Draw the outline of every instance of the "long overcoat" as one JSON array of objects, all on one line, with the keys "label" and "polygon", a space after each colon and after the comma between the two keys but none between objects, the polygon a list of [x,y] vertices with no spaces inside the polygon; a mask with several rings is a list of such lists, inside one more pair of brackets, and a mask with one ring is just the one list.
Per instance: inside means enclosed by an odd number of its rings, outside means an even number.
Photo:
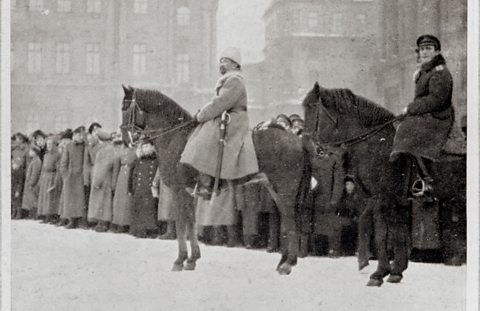
[{"label": "long overcoat", "polygon": [[258,172],[258,165],[248,121],[247,106],[247,94],[243,78],[238,71],[233,71],[221,77],[217,83],[215,97],[197,113],[197,119],[201,124],[194,130],[183,151],[180,162],[191,165],[200,172],[215,177],[220,136],[219,127],[221,115],[226,109],[230,115],[230,122],[227,127],[226,141],[224,147],[222,168],[220,178],[225,179],[237,179]]},{"label": "long overcoat", "polygon": [[174,206],[173,190],[166,185],[162,180],[160,176],[160,171],[158,168],[154,178],[154,184],[158,189],[159,196],[158,199],[158,217],[157,215],[159,221],[174,221],[177,217],[175,205]]},{"label": "long overcoat", "polygon": [[37,204],[39,191],[39,184],[42,162],[38,156],[34,156],[31,160],[28,166],[26,174],[22,203],[22,209],[29,210],[33,210],[37,208]]},{"label": "long overcoat", "polygon": [[22,207],[22,202],[23,192],[28,161],[28,145],[25,143],[16,145],[12,150],[11,157],[11,163],[12,167],[11,174],[11,201],[13,209],[17,210]]},{"label": "long overcoat", "polygon": [[[57,170],[61,155],[55,147],[53,149],[45,153],[39,182],[40,186],[38,202],[38,215],[45,215],[47,216],[57,214],[59,205],[61,190],[61,184],[59,181]],[[50,191],[47,191],[52,188],[54,188]]]},{"label": "long overcoat", "polygon": [[118,175],[113,203],[113,218],[112,223],[122,226],[130,225],[130,211],[132,203],[132,197],[128,193],[128,182],[131,172],[131,168],[133,163],[137,157],[134,149],[123,146],[120,151],[115,160],[120,167],[120,170]]},{"label": "long overcoat", "polygon": [[63,214],[64,218],[73,218],[84,217],[86,210],[84,190],[83,165],[84,161],[85,144],[83,142],[79,143],[72,141],[65,148],[62,154],[60,169],[63,181]]},{"label": "long overcoat", "polygon": [[89,186],[91,185],[92,173],[95,163],[96,154],[98,151],[100,147],[100,145],[97,138],[92,138],[86,145],[84,155],[83,171],[84,181],[84,185]]},{"label": "long overcoat", "polygon": [[111,143],[105,142],[98,147],[95,157],[95,161],[91,175],[91,186],[88,213],[88,221],[104,221],[111,222],[113,217],[113,193],[115,189],[119,170],[119,164],[115,158],[115,149]]},{"label": "long overcoat", "polygon": [[141,157],[136,159],[133,163],[131,168],[132,172],[129,178],[128,186],[129,192],[132,196],[132,203],[130,215],[130,234],[137,236],[143,236],[149,231],[157,230],[157,199],[153,197],[151,189],[152,185],[158,165],[157,157],[154,153],[150,155]]},{"label": "long overcoat", "polygon": [[419,72],[415,78],[415,96],[414,101],[407,106],[407,117],[402,121],[397,129],[392,152],[392,156],[399,153],[407,153],[435,161],[440,158],[442,149],[446,141],[454,119],[454,112],[452,106],[452,92],[453,84],[452,77],[445,64],[444,58],[439,54],[433,58],[430,62],[423,64]]}]

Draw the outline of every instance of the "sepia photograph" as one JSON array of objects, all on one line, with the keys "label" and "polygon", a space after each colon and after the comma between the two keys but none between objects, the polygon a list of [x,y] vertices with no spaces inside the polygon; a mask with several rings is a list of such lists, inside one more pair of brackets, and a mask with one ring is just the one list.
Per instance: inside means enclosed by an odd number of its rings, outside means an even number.
[{"label": "sepia photograph", "polygon": [[450,311],[479,310],[479,126],[479,0],[2,0],[1,219],[1,310],[200,310],[283,310]]}]

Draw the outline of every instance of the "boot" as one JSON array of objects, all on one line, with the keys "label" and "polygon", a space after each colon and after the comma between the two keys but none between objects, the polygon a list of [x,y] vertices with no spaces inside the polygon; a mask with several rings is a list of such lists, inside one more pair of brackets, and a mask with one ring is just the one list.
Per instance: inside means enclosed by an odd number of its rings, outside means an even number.
[{"label": "boot", "polygon": [[70,218],[68,223],[65,228],[68,229],[74,229],[78,227],[79,218]]},{"label": "boot", "polygon": [[95,231],[98,232],[104,232],[108,231],[108,228],[110,223],[106,221],[99,221],[96,227],[95,226]]},{"label": "boot", "polygon": [[237,234],[235,225],[228,225],[227,228],[227,236],[228,240],[227,243],[227,247],[233,247],[237,246],[238,242]]}]

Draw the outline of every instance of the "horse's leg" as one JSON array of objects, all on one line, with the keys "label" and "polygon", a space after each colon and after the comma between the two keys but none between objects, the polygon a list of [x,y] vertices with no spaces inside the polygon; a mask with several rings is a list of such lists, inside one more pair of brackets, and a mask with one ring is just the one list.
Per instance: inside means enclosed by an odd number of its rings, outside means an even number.
[{"label": "horse's leg", "polygon": [[370,240],[372,233],[372,229],[374,225],[373,220],[373,210],[371,206],[367,206],[362,213],[359,218],[358,223],[358,250],[357,248],[358,254],[358,267],[360,271],[364,268],[369,265],[370,251]]},{"label": "horse's leg", "polygon": [[296,193],[288,193],[283,195],[279,195],[280,200],[278,208],[280,214],[281,228],[282,236],[286,236],[286,246],[285,244],[286,253],[282,252],[282,259],[286,258],[284,262],[280,264],[277,270],[282,275],[287,275],[291,273],[291,269],[297,262],[299,247],[299,243],[295,213],[295,205]]},{"label": "horse's leg", "polygon": [[399,283],[403,277],[402,273],[407,269],[408,265],[409,250],[408,229],[408,225],[403,223],[397,224],[391,224],[390,227],[391,227],[392,239],[394,255],[394,259],[391,272],[387,282],[394,283]]},{"label": "horse's leg", "polygon": [[198,230],[196,225],[195,216],[196,206],[197,200],[192,200],[189,196],[185,199],[185,203],[184,207],[187,212],[188,217],[187,218],[186,228],[188,233],[189,241],[190,239],[191,254],[187,261],[185,266],[185,270],[194,270],[196,266],[196,262],[201,256],[201,254],[198,239]]},{"label": "horse's leg", "polygon": [[172,271],[182,271],[184,266],[183,265],[184,261],[188,258],[188,252],[186,240],[186,229],[187,215],[183,200],[182,199],[182,194],[178,193],[183,190],[175,189],[173,198],[175,203],[177,206],[177,211],[178,213],[176,223],[176,227],[178,247],[178,256],[173,265]]},{"label": "horse's leg", "polygon": [[388,258],[387,248],[388,230],[388,225],[380,211],[381,206],[376,206],[378,207],[374,207],[374,217],[375,243],[377,252],[378,262],[377,268],[375,272],[371,275],[367,286],[380,286],[383,282],[383,278],[390,273],[390,266]]}]

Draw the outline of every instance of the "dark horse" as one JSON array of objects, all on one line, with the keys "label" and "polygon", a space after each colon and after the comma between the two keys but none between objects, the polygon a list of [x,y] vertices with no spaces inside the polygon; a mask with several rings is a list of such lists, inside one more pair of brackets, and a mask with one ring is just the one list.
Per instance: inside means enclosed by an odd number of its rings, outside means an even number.
[{"label": "dark horse", "polygon": [[[190,134],[196,126],[190,114],[171,99],[158,91],[141,89],[123,86],[125,94],[122,105],[122,127],[123,135],[127,140],[135,133],[141,133],[153,139],[158,156],[160,173],[163,182],[172,189],[174,195],[173,200],[177,206],[177,215],[176,226],[179,251],[178,257],[174,263],[173,270],[193,270],[197,259],[200,258],[200,249],[198,244],[195,221],[195,211],[193,199],[186,189],[195,187],[197,173],[194,169],[179,162],[180,158]],[[282,236],[286,241],[277,270],[280,274],[289,274],[297,261],[298,247],[298,224],[296,220],[300,205],[296,204],[297,194],[304,192],[302,179],[305,165],[305,157],[300,139],[295,135],[280,129],[271,129],[254,132],[253,139],[260,169],[268,178],[267,186],[272,194],[281,217],[281,228]],[[187,233],[191,243],[192,252],[189,258],[186,241]],[[183,266],[186,259],[187,265]]]},{"label": "dark horse", "polygon": [[[320,148],[327,146],[341,146],[347,149],[348,159],[346,170],[354,179],[357,186],[362,192],[362,201],[357,203],[367,206],[363,210],[365,215],[361,215],[359,222],[369,222],[361,217],[373,217],[378,264],[376,271],[370,277],[369,286],[380,286],[385,276],[389,274],[388,282],[400,282],[403,271],[407,269],[409,252],[409,205],[405,198],[406,189],[410,186],[410,163],[405,156],[394,162],[390,162],[390,155],[395,134],[393,123],[396,119],[392,113],[376,104],[345,89],[324,89],[316,83],[306,96],[303,102],[305,113],[304,145]],[[448,165],[437,166],[434,175],[436,196],[443,201],[455,202],[456,206],[465,206],[465,159],[461,161],[455,161]],[[365,245],[362,251],[362,229],[360,224],[359,256],[368,262]],[[393,251],[393,262],[390,266],[388,255],[389,245]],[[312,164],[316,155],[311,152],[312,148],[307,148]]]}]

